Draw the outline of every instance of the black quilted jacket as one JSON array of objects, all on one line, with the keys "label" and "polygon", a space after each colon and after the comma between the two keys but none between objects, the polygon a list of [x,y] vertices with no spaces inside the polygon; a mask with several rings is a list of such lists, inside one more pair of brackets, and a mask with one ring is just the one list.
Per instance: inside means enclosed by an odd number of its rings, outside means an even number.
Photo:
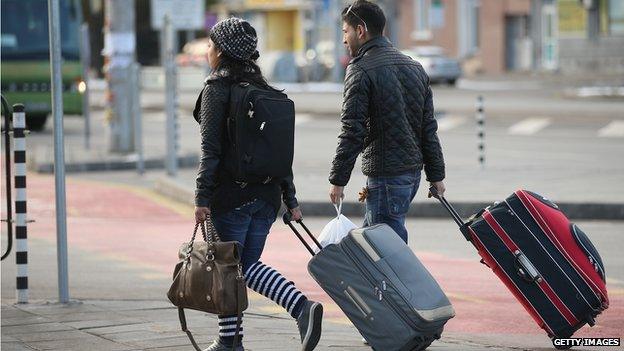
[{"label": "black quilted jacket", "polygon": [[362,172],[368,176],[387,176],[398,175],[424,168],[428,182],[442,181],[445,177],[445,169],[442,151],[437,134],[437,123],[434,117],[432,94],[428,77],[420,64],[397,50],[385,37],[379,37],[369,41],[362,46],[347,68],[344,86],[343,104],[341,116],[342,126],[329,180],[334,185],[345,186],[348,182],[357,157],[362,152]]},{"label": "black quilted jacket", "polygon": [[229,109],[230,83],[227,71],[218,71],[206,79],[204,88],[197,101],[193,115],[200,125],[201,141],[201,155],[198,173],[196,180],[195,205],[203,207],[210,206],[215,213],[225,213],[243,204],[258,198],[264,199],[278,209],[280,205],[280,194],[287,208],[296,208],[298,204],[295,196],[296,192],[292,176],[267,184],[250,184],[243,188],[236,184],[233,179],[225,170],[223,157],[225,148],[230,146],[226,131],[226,123]]}]

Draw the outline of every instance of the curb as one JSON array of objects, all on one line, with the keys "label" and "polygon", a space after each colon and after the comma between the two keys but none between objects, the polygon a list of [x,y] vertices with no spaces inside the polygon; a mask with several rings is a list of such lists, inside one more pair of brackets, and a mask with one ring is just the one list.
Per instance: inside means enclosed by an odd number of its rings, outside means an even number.
[{"label": "curb", "polygon": [[[137,168],[137,161],[134,157],[133,159],[125,159],[102,161],[65,163],[65,173],[93,172],[102,171],[112,171],[133,170]],[[28,166],[29,170],[39,173],[49,174],[54,173],[54,163],[38,163],[35,159],[31,159]],[[178,157],[178,168],[192,168],[197,167],[199,156],[194,154]],[[144,159],[144,169],[162,169],[166,166],[164,158]]]},{"label": "curb", "polygon": [[[624,220],[624,203],[578,203],[562,202],[557,204],[562,211],[570,218],[576,220]],[[154,187],[155,191],[173,200],[194,206],[194,191],[190,190],[188,186],[181,184],[178,180],[165,176],[157,178]],[[414,218],[451,218],[445,209],[435,199],[428,202],[413,202],[410,206],[407,217]],[[336,212],[329,202],[309,201],[300,201],[300,205],[307,216],[334,217]],[[466,219],[481,209],[490,205],[495,201],[490,202],[451,202],[461,216]],[[342,207],[342,213],[346,216],[358,216],[363,217],[365,213],[364,203],[352,202],[345,202]]]}]

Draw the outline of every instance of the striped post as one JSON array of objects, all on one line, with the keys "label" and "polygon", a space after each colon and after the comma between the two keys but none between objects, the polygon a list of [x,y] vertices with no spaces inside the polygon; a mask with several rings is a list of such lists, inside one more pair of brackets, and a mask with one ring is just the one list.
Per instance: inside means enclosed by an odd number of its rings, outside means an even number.
[{"label": "striped post", "polygon": [[17,275],[16,281],[17,297],[17,303],[28,303],[28,275],[27,262],[28,264],[27,225],[26,176],[26,152],[25,129],[25,113],[23,104],[15,104],[13,107],[13,121],[14,159],[14,174],[15,191],[16,195],[15,200],[16,226],[16,253]]},{"label": "striped post", "polygon": [[485,126],[484,103],[483,96],[479,95],[477,99],[476,110],[477,133],[478,141],[478,151],[479,153],[478,158],[481,169],[485,169],[485,144],[484,140],[485,136]]}]

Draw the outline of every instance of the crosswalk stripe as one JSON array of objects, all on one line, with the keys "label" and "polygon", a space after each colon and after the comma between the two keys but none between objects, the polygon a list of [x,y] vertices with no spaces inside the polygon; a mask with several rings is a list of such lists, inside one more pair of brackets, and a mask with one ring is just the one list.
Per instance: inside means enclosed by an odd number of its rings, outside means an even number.
[{"label": "crosswalk stripe", "polygon": [[446,131],[452,129],[461,125],[466,122],[466,117],[460,116],[454,116],[450,115],[452,116],[448,116],[441,118],[437,121],[438,125],[438,131]]},{"label": "crosswalk stripe", "polygon": [[550,118],[527,118],[511,126],[508,130],[509,134],[516,135],[531,135],[536,133],[551,124]]},{"label": "crosswalk stripe", "polygon": [[601,137],[624,137],[624,120],[615,120],[611,122],[606,126],[599,130],[598,135]]}]

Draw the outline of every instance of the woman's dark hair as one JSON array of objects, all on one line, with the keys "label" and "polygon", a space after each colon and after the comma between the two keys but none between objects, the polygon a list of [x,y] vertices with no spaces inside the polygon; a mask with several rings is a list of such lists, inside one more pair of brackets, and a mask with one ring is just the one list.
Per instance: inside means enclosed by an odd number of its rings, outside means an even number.
[{"label": "woman's dark hair", "polygon": [[[257,51],[247,60],[239,60],[229,56],[227,54],[216,42],[211,36],[212,40],[217,49],[222,53],[218,66],[215,70],[216,74],[220,75],[233,83],[243,82],[248,82],[256,86],[268,89],[279,91],[279,90],[269,85],[266,79],[262,74],[260,67],[257,65],[256,61],[259,57],[259,52]],[[247,22],[243,22],[242,25],[245,32],[256,37],[256,30]]]}]

